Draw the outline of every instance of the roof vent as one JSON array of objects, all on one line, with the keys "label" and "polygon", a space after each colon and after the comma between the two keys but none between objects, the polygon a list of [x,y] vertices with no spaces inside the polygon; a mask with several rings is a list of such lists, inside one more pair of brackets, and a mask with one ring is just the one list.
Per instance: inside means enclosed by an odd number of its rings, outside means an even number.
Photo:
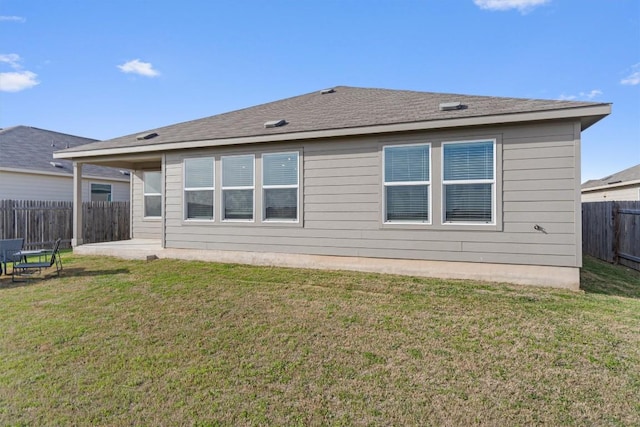
[{"label": "roof vent", "polygon": [[280,127],[288,123],[285,121],[287,120],[281,119],[278,120],[268,121],[264,123],[264,127],[267,128],[271,128]]},{"label": "roof vent", "polygon": [[56,168],[63,168],[63,165],[62,164],[58,162],[52,162],[54,161],[50,162],[49,162],[51,166],[55,167]]},{"label": "roof vent", "polygon": [[143,134],[138,135],[136,138],[138,140],[146,140],[151,139],[157,136],[158,136],[158,134],[154,132],[151,133]]},{"label": "roof vent", "polygon": [[467,107],[460,102],[449,102],[447,103],[440,103],[439,106],[440,111],[445,111],[458,110],[466,108]]},{"label": "roof vent", "polygon": [[333,93],[336,91],[332,88],[327,89],[321,90],[320,94],[328,94]]}]

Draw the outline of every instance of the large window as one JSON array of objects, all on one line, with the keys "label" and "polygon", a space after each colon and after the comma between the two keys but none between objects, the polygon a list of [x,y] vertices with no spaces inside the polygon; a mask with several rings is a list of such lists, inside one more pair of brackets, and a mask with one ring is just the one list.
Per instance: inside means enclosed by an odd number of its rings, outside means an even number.
[{"label": "large window", "polygon": [[148,218],[156,218],[161,217],[162,211],[162,199],[161,172],[159,171],[148,171],[143,173],[144,197],[144,216]]},{"label": "large window", "polygon": [[459,142],[443,143],[443,219],[445,223],[494,223],[495,219],[494,209],[495,176],[495,140],[487,141]]},{"label": "large window", "polygon": [[263,211],[265,220],[284,221],[296,221],[298,218],[298,153],[294,152],[286,153],[265,154],[262,156],[263,186]]},{"label": "large window", "polygon": [[239,155],[237,156],[225,156],[221,158],[222,166],[222,216],[223,220],[253,220],[254,216],[254,155]]},{"label": "large window", "polygon": [[112,201],[112,188],[111,184],[90,183],[91,197],[91,201]]},{"label": "large window", "polygon": [[430,223],[430,144],[417,144],[415,145],[387,146],[383,148],[384,156],[384,202],[385,206],[384,221],[389,223],[402,222]]},{"label": "large window", "polygon": [[214,220],[214,158],[193,158],[184,160],[184,181],[185,219],[190,220]]}]

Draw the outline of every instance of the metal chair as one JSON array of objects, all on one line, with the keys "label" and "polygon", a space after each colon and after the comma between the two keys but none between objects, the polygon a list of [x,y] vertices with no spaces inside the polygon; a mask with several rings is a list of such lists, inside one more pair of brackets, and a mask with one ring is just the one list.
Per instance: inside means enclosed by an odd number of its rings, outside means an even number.
[{"label": "metal chair", "polygon": [[22,250],[24,242],[24,238],[19,238],[15,239],[8,239],[0,240],[0,276],[4,270],[4,274],[7,274],[7,263],[16,261],[20,260],[13,255]]},{"label": "metal chair", "polygon": [[[13,260],[12,281],[15,281],[15,276],[21,276],[32,275],[36,273],[40,273],[43,269],[49,268],[55,265],[57,277],[62,269],[62,263],[60,258],[59,249],[61,240],[59,237],[53,245],[53,249],[49,250],[23,251],[17,253],[18,257],[17,261]],[[28,257],[37,257],[37,261],[29,261]]]}]

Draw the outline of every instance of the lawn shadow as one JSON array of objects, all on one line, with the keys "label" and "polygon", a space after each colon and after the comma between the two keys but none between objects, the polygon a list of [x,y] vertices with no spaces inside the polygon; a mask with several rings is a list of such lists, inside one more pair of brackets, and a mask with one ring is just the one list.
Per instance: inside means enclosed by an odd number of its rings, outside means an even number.
[{"label": "lawn shadow", "polygon": [[583,258],[583,266],[580,276],[580,289],[588,293],[629,298],[640,299],[640,272],[621,265],[614,265],[598,259],[587,256]]},{"label": "lawn shadow", "polygon": [[56,275],[55,271],[32,275],[27,277],[18,277],[15,282],[12,279],[11,274],[7,275],[4,274],[0,276],[0,290],[11,289],[22,287],[41,282],[51,280],[67,277],[90,277],[121,274],[127,274],[131,271],[126,268],[111,269],[105,270],[87,270],[83,268],[65,268],[60,271],[60,276]]}]

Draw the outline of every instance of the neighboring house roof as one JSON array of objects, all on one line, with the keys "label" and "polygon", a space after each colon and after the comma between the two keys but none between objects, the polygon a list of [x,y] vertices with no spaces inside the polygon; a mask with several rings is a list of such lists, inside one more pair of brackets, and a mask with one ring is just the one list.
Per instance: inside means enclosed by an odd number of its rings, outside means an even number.
[{"label": "neighboring house roof", "polygon": [[582,184],[581,188],[582,192],[586,192],[609,188],[620,187],[629,185],[640,184],[640,164],[600,179],[590,180]]},{"label": "neighboring house roof", "polygon": [[[73,169],[72,162],[68,160],[53,159],[53,152],[62,149],[75,147],[95,142],[97,140],[26,126],[15,126],[10,128],[0,129],[0,169],[22,172],[27,172],[53,174],[59,174],[73,176]],[[107,167],[90,165],[84,165],[82,175],[113,180],[129,180],[119,170]]]},{"label": "neighboring house roof", "polygon": [[[517,122],[532,120],[549,120],[561,118],[580,118],[583,130],[610,113],[610,104],[600,103],[491,97],[381,89],[374,89],[341,86],[325,91],[320,91],[201,119],[177,124],[79,147],[74,147],[55,154],[59,158],[138,153],[173,149],[202,147],[220,145],[368,134],[389,132]],[[460,103],[462,109],[440,109],[442,103]],[[266,127],[265,123],[280,120],[287,121],[283,126]]]}]

